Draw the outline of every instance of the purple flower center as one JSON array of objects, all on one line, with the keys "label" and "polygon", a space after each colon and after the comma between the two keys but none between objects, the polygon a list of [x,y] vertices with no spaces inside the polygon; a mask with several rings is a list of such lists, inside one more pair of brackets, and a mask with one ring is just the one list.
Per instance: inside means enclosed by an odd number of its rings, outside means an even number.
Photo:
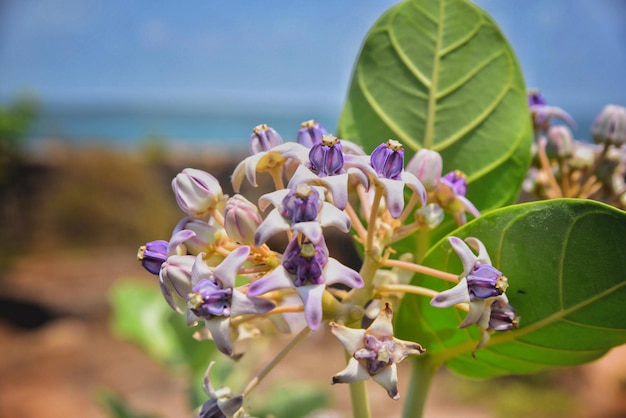
[{"label": "purple flower center", "polygon": [[282,138],[279,133],[265,123],[254,127],[250,140],[250,148],[251,154],[268,151],[278,145],[282,144],[283,142]]},{"label": "purple flower center", "polygon": [[495,302],[491,307],[491,311],[489,323],[489,327],[497,331],[504,331],[513,329],[518,327],[519,323],[519,317],[516,312],[514,308],[508,303],[501,306]]},{"label": "purple flower center", "polygon": [[189,302],[192,312],[200,318],[209,319],[215,316],[230,316],[231,307],[232,289],[228,288],[224,289],[221,284],[214,277],[213,280],[207,279],[202,279],[192,288],[192,292],[189,296]]},{"label": "purple flower center", "polygon": [[467,178],[465,174],[459,170],[455,170],[447,174],[441,178],[441,181],[452,189],[457,196],[465,196],[467,189]]},{"label": "purple flower center", "polygon": [[530,107],[537,106],[543,106],[547,104],[546,100],[545,99],[541,93],[537,90],[530,90],[528,94],[528,103]]},{"label": "purple flower center", "polygon": [[315,145],[321,142],[323,135],[327,134],[327,132],[323,126],[314,120],[310,120],[302,123],[297,135],[297,142],[307,147],[307,148],[311,148]]},{"label": "purple flower center", "polygon": [[508,279],[502,275],[502,273],[490,265],[486,265],[476,264],[473,269],[466,278],[471,300],[480,299],[486,299],[500,295],[505,292],[505,291],[508,286]]},{"label": "purple flower center", "polygon": [[316,220],[321,204],[319,197],[319,193],[313,188],[304,184],[302,184],[297,186],[288,193],[283,200],[279,210],[281,215],[285,218],[290,219],[292,223],[304,222]]},{"label": "purple flower center", "polygon": [[343,167],[344,162],[341,142],[333,135],[328,134],[323,136],[320,142],[313,145],[309,153],[309,158],[312,170],[321,177],[335,175],[340,173]]},{"label": "purple flower center", "polygon": [[294,286],[299,287],[309,284],[316,285],[325,283],[322,275],[324,267],[328,261],[328,251],[323,240],[319,244],[315,245],[306,239],[300,244],[297,237],[290,242],[285,251],[283,266],[289,273],[295,275]]},{"label": "purple flower center", "polygon": [[167,259],[167,254],[168,242],[163,240],[150,241],[146,245],[139,247],[138,257],[143,267],[152,274],[158,275],[162,265]]},{"label": "purple flower center", "polygon": [[366,346],[355,351],[354,358],[358,360],[365,360],[368,373],[373,376],[385,367],[394,363],[393,353],[395,348],[395,343],[392,337],[384,337],[380,339],[376,338],[373,334],[366,333],[364,337],[364,345]]},{"label": "purple flower center", "polygon": [[404,150],[400,142],[390,139],[388,141],[378,146],[372,153],[370,159],[370,163],[378,175],[379,177],[398,180],[404,166]]}]

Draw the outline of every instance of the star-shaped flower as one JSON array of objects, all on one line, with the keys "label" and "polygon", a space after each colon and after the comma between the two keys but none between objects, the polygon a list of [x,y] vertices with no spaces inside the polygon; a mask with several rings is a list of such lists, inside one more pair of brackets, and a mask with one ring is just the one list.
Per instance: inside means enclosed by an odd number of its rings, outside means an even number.
[{"label": "star-shaped flower", "polygon": [[[282,143],[282,139],[273,141],[255,140],[256,136],[264,133],[271,128],[266,125],[259,125],[254,129],[251,144],[251,151],[253,154],[246,158],[237,165],[234,171],[231,179],[234,191],[238,192],[244,177],[247,178],[251,185],[257,187],[256,176],[256,172],[270,172],[274,170],[281,169],[288,160],[294,156],[298,156],[298,160],[304,159],[308,153],[308,148],[300,144],[291,142]],[[289,152],[289,157],[285,154]]]},{"label": "star-shaped flower", "polygon": [[234,287],[237,274],[249,255],[250,249],[247,245],[233,250],[217,267],[212,268],[207,265],[203,259],[203,254],[198,255],[192,269],[191,280],[191,290],[187,297],[187,321],[190,326],[199,321],[204,321],[214,340],[218,349],[229,356],[233,356],[233,348],[229,337],[230,329],[230,317],[246,314],[262,314],[266,313],[275,307],[274,303],[265,299],[250,297],[244,294]]},{"label": "star-shaped flower", "polygon": [[518,317],[513,308],[508,305],[508,300],[504,294],[508,286],[508,280],[500,271],[493,267],[490,258],[484,245],[480,240],[472,237],[466,238],[466,242],[478,250],[478,257],[464,241],[456,237],[449,237],[448,240],[461,260],[464,267],[459,283],[451,289],[441,292],[431,300],[431,305],[443,308],[453,306],[460,303],[469,303],[469,310],[468,314],[458,327],[463,328],[476,324],[484,334],[477,348],[485,344],[488,339],[489,330],[507,329],[504,323],[517,323]]},{"label": "star-shaped flower", "polygon": [[416,354],[421,354],[426,351],[420,344],[394,338],[392,321],[393,313],[390,303],[386,303],[378,316],[367,329],[353,329],[334,323],[330,323],[331,331],[339,340],[351,356],[346,368],[331,378],[333,383],[349,383],[370,378],[386,389],[389,396],[395,400],[399,399],[397,372],[397,364],[409,355]]},{"label": "star-shaped flower", "polygon": [[345,266],[336,260],[328,256],[328,250],[322,236],[319,242],[314,242],[297,234],[289,243],[283,255],[282,264],[258,280],[249,285],[247,296],[258,296],[274,290],[289,288],[296,289],[304,305],[304,312],[307,323],[311,330],[316,330],[320,325],[322,318],[322,297],[327,285],[340,283],[352,288],[359,288],[363,286],[363,280],[357,272]]},{"label": "star-shaped flower", "polygon": [[320,241],[322,234],[322,227],[334,226],[343,232],[349,232],[351,223],[349,218],[345,213],[329,203],[324,201],[325,190],[321,187],[304,184],[293,184],[291,180],[288,188],[279,190],[263,195],[259,200],[259,207],[264,211],[271,203],[275,208],[268,215],[257,229],[254,239],[255,245],[259,246],[266,242],[270,237],[280,232],[291,230],[302,233],[314,242]]}]

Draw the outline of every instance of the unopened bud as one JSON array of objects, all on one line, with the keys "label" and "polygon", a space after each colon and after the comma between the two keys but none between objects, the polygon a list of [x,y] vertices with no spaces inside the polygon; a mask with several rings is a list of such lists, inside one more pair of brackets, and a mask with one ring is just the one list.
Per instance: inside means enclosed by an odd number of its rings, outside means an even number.
[{"label": "unopened bud", "polygon": [[620,146],[626,142],[626,108],[618,105],[606,105],[594,121],[592,128],[592,137],[595,143],[609,144],[619,146]]},{"label": "unopened bud", "polygon": [[253,244],[254,240],[254,234],[262,221],[257,207],[243,196],[236,194],[228,200],[225,209],[225,229],[227,234],[232,240],[241,244]]},{"label": "unopened bud", "polygon": [[407,162],[406,171],[407,171],[415,175],[423,184],[427,191],[431,191],[435,189],[440,180],[442,171],[442,157],[438,152],[427,149],[421,149]]},{"label": "unopened bud", "polygon": [[566,126],[560,125],[552,125],[548,131],[548,140],[546,146],[546,153],[549,158],[567,159],[573,156],[573,143],[574,141],[571,130]]},{"label": "unopened bud", "polygon": [[309,148],[321,142],[322,136],[328,133],[322,125],[314,120],[309,120],[302,123],[297,135],[297,142]]},{"label": "unopened bud", "polygon": [[251,154],[268,151],[274,147],[283,143],[283,140],[279,133],[272,128],[265,124],[261,124],[254,128],[250,140],[250,148]]},{"label": "unopened bud", "polygon": [[193,265],[197,257],[190,255],[184,255],[180,256],[176,255],[174,256],[170,256],[163,265],[160,272],[160,277],[163,284],[169,289],[175,291],[175,295],[185,300],[191,291],[191,274]]},{"label": "unopened bud", "polygon": [[430,230],[435,228],[440,225],[444,218],[444,211],[438,204],[434,203],[430,203],[415,212],[417,224],[418,223],[422,229],[423,228]]},{"label": "unopened bud", "polygon": [[166,261],[167,257],[168,242],[163,240],[156,240],[148,243],[140,247],[137,256],[143,267],[152,274],[158,275],[160,271],[162,264]]},{"label": "unopened bud", "polygon": [[198,169],[186,168],[173,179],[172,185],[178,205],[187,214],[194,217],[204,217],[223,199],[223,193],[221,187],[218,181],[215,177],[208,173]]}]

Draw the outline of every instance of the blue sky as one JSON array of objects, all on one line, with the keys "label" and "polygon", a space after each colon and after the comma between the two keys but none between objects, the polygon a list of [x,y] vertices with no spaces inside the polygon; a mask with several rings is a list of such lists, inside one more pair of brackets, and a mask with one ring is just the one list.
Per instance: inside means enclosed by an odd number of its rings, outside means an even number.
[{"label": "blue sky", "polygon": [[[256,108],[267,106],[321,106],[338,112],[345,97],[352,67],[364,35],[381,13],[396,2],[391,0],[363,1],[345,0],[289,1],[284,0],[244,1],[189,0],[182,2],[163,0],[2,0],[0,4],[0,102],[8,100],[21,91],[32,90],[46,103],[79,104],[117,103],[173,105],[235,105]],[[626,2],[619,0],[477,0],[477,4],[489,11],[512,43],[522,65],[528,87],[540,87],[552,104],[572,109],[598,109],[605,103],[626,104]]]}]

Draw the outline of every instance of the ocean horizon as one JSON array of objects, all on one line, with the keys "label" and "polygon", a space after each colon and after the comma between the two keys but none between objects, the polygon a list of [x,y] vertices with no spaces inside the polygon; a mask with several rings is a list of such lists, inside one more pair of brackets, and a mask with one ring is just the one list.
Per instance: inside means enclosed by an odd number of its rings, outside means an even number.
[{"label": "ocean horizon", "polygon": [[[161,108],[112,106],[102,107],[74,107],[44,107],[39,110],[26,137],[26,143],[29,148],[36,149],[51,141],[65,143],[75,147],[102,146],[120,149],[135,149],[151,141],[157,141],[165,146],[184,144],[192,149],[203,144],[219,145],[223,149],[230,152],[242,147],[247,147],[253,128],[260,124],[267,124],[279,132],[285,141],[294,141],[301,122],[313,119],[319,122],[330,132],[335,132],[339,117],[339,111],[310,111],[303,109],[284,109],[268,107],[267,112],[259,109],[249,110],[232,108],[216,109],[190,108]],[[595,114],[587,113],[573,115],[578,126],[573,130],[575,138],[584,141],[590,141],[590,132]]]}]

